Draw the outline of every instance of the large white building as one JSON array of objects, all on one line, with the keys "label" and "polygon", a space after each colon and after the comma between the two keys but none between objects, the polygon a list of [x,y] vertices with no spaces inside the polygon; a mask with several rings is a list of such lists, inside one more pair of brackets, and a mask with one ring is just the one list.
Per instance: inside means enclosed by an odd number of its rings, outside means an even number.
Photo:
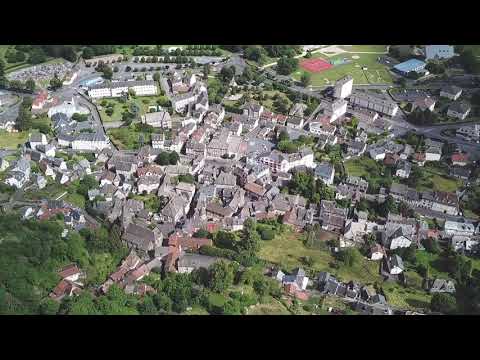
[{"label": "large white building", "polygon": [[71,101],[66,101],[61,104],[57,106],[51,107],[48,111],[48,116],[51,117],[57,113],[61,113],[66,114],[68,118],[71,118],[74,113],[87,114],[89,114],[89,110],[86,108],[79,106],[75,100],[75,96],[74,98],[73,96]]},{"label": "large white building", "polygon": [[88,95],[92,98],[115,97],[119,97],[124,94],[128,93],[129,89],[133,90],[137,96],[147,96],[156,95],[158,92],[158,88],[155,81],[146,81],[120,81],[95,85],[89,88]]},{"label": "large white building", "polygon": [[474,224],[470,223],[456,222],[457,221],[446,220],[444,226],[444,230],[447,235],[452,236],[456,235],[461,236],[471,236],[475,233],[475,228]]},{"label": "large white building", "polygon": [[458,129],[457,130],[457,134],[468,138],[473,140],[477,140],[477,142],[480,138],[480,124],[476,124],[472,126],[464,126]]},{"label": "large white building", "polygon": [[353,77],[349,75],[346,76],[336,81],[334,89],[334,96],[337,98],[343,99],[351,95],[352,91],[353,83]]},{"label": "large white building", "polygon": [[431,60],[448,59],[454,56],[455,55],[454,51],[454,47],[450,45],[426,45],[425,48],[425,52],[426,60]]},{"label": "large white building", "polygon": [[299,152],[292,154],[286,154],[279,151],[275,150],[267,154],[262,154],[257,158],[257,162],[265,165],[269,167],[272,172],[287,172],[292,169],[297,167],[304,166],[312,169],[316,167],[316,165],[314,162],[314,155],[312,151],[308,148],[302,148]]},{"label": "large white building", "polygon": [[359,92],[351,95],[350,100],[351,103],[371,110],[377,111],[377,112],[391,116],[395,116],[399,108],[397,104],[389,100],[373,96],[369,94]]},{"label": "large white building", "polygon": [[333,102],[325,109],[325,113],[330,116],[330,122],[334,122],[337,119],[342,116],[346,113],[347,109],[348,102],[342,99],[338,99]]},{"label": "large white building", "polygon": [[109,139],[105,135],[98,133],[83,133],[74,138],[71,143],[72,149],[78,150],[91,151],[100,151],[106,148],[110,147],[110,143]]},{"label": "large white building", "polygon": [[161,111],[157,112],[147,113],[142,117],[142,122],[153,127],[168,128],[172,128],[172,120],[169,113],[165,111]]}]

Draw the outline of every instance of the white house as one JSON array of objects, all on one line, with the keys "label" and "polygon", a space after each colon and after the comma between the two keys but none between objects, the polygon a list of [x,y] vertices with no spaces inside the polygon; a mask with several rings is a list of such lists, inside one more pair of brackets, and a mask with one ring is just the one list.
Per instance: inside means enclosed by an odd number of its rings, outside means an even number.
[{"label": "white house", "polygon": [[384,248],[380,245],[379,244],[375,244],[370,250],[370,259],[375,261],[377,260],[381,260],[385,256],[385,252]]},{"label": "white house", "polygon": [[6,170],[9,166],[10,165],[9,163],[6,159],[2,158],[0,158],[0,171],[2,171]]},{"label": "white house", "polygon": [[451,58],[455,55],[454,51],[454,47],[450,45],[426,45],[425,48],[425,54],[426,60],[434,60],[447,59]]},{"label": "white house", "polygon": [[347,110],[347,107],[348,103],[346,100],[342,99],[338,99],[333,102],[332,102],[330,107],[326,110],[327,115],[330,115],[330,122],[334,121],[345,114]]},{"label": "white house", "polygon": [[405,235],[402,227],[399,227],[392,235],[388,241],[390,250],[394,250],[398,248],[405,248],[410,246],[412,242],[410,238]]},{"label": "white house", "polygon": [[448,220],[446,220],[444,226],[444,230],[447,235],[452,236],[456,235],[463,236],[471,236],[474,234],[475,230],[475,226],[471,223],[467,223]]},{"label": "white house", "polygon": [[352,91],[353,83],[353,77],[349,75],[346,76],[336,81],[334,89],[334,96],[337,98],[343,99],[351,95]]},{"label": "white house", "polygon": [[29,135],[29,143],[31,148],[35,150],[38,145],[45,145],[48,143],[45,134],[39,133],[34,133]]},{"label": "white house", "polygon": [[463,120],[467,117],[471,110],[471,106],[463,102],[455,102],[448,108],[447,115],[448,116],[458,118],[458,119]]},{"label": "white house", "polygon": [[476,124],[472,126],[464,126],[458,129],[457,130],[457,135],[459,135],[473,140],[477,140],[477,142],[480,138],[480,124]]},{"label": "white house", "polygon": [[5,181],[5,183],[11,186],[13,186],[19,189],[23,187],[28,181],[29,180],[29,176],[21,172],[16,171],[12,171],[9,176]]},{"label": "white house", "polygon": [[89,88],[88,95],[92,98],[115,97],[119,97],[127,93],[131,88],[137,96],[149,96],[158,94],[158,89],[157,85],[155,81],[141,80],[139,81],[120,81],[95,85]]},{"label": "white house", "polygon": [[398,105],[394,102],[390,100],[377,97],[370,94],[365,93],[361,92],[356,92],[350,96],[350,102],[355,105],[356,105],[375,111],[379,113],[384,114],[391,116],[395,116],[399,109]]},{"label": "white house", "polygon": [[410,162],[402,160],[403,161],[400,161],[397,167],[395,175],[402,178],[407,178],[410,176],[411,168],[412,166]]},{"label": "white house", "polygon": [[389,270],[390,274],[395,275],[397,275],[403,272],[404,270],[404,265],[402,259],[397,255],[392,255],[388,260]]},{"label": "white house", "polygon": [[285,154],[277,150],[274,150],[268,153],[260,154],[256,161],[269,167],[272,172],[287,172],[296,167],[303,166],[314,169],[316,166],[314,162],[313,152],[308,148],[302,148],[298,153],[290,154]]},{"label": "white house", "polygon": [[315,171],[314,173],[316,178],[320,178],[324,183],[328,185],[332,185],[333,183],[335,173],[335,169],[333,165],[327,162],[321,162],[315,167]]},{"label": "white house", "polygon": [[172,128],[172,120],[169,113],[166,111],[160,111],[158,112],[146,113],[142,118],[142,122],[146,124],[154,127],[165,128]]},{"label": "white house", "polygon": [[111,146],[108,137],[100,133],[82,133],[77,136],[71,143],[73,149],[77,150],[94,151],[100,151]]},{"label": "white house", "polygon": [[172,105],[176,112],[180,112],[184,110],[184,108],[190,104],[191,103],[195,102],[197,98],[196,94],[191,91],[189,92],[172,96],[171,101]]},{"label": "white house", "polygon": [[462,89],[459,87],[453,85],[449,85],[449,86],[442,88],[440,94],[441,97],[444,97],[454,101],[458,99],[461,95],[462,93]]},{"label": "white house", "polygon": [[160,185],[160,177],[157,175],[152,175],[148,176],[144,176],[139,179],[137,185],[138,189],[138,193],[143,194],[141,193],[147,192],[145,193],[149,194],[154,191],[157,190]]},{"label": "white house", "polygon": [[61,104],[57,106],[51,107],[48,111],[48,115],[50,118],[54,115],[58,113],[62,113],[67,115],[68,118],[71,118],[74,113],[87,114],[89,114],[89,110],[86,108],[82,107],[78,105],[74,97],[73,96],[71,101],[66,101]]},{"label": "white house", "polygon": [[439,161],[441,157],[442,151],[440,148],[434,147],[429,147],[425,152],[425,160],[428,161]]}]

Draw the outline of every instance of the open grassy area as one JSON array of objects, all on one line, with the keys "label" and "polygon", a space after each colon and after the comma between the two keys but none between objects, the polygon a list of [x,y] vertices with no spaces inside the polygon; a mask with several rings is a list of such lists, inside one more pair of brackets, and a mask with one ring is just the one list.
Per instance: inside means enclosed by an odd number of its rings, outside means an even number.
[{"label": "open grassy area", "polygon": [[289,311],[281,302],[276,299],[270,297],[270,301],[269,302],[252,306],[248,311],[248,315],[292,315]]},{"label": "open grassy area", "polygon": [[469,50],[473,52],[475,56],[480,56],[480,45],[464,45],[465,49],[465,50]]},{"label": "open grassy area", "polygon": [[[107,104],[107,106],[100,105],[100,109],[99,111],[103,122],[121,121],[122,117],[122,113],[129,110],[132,103],[137,104],[140,109],[141,116],[148,112],[149,106],[156,106],[160,104],[164,104],[168,99],[164,96],[157,95],[155,96],[151,96],[133,97],[124,103],[118,98],[107,98],[100,101],[99,104]],[[105,111],[108,105],[112,105],[114,110],[111,116],[107,115]]]},{"label": "open grassy area", "polygon": [[463,182],[445,175],[441,175],[438,170],[427,167],[424,167],[422,170],[423,178],[417,183],[416,190],[419,191],[426,191],[430,190],[437,191],[454,192],[462,186]]},{"label": "open grassy area", "polygon": [[143,131],[139,131],[135,125],[136,124],[131,124],[130,126],[110,129],[107,130],[107,134],[110,138],[113,143],[120,149],[137,149],[141,147],[141,138],[143,138],[143,144],[149,144],[151,140],[151,133]]},{"label": "open grassy area", "polygon": [[27,140],[28,136],[28,132],[21,132],[11,133],[1,130],[0,131],[0,149],[17,149],[18,145],[22,144]]},{"label": "open grassy area", "polygon": [[387,46],[385,45],[341,45],[340,48],[346,51],[351,52],[379,52],[379,53],[388,51],[387,50]]},{"label": "open grassy area", "polygon": [[429,270],[429,278],[445,278],[450,279],[451,277],[447,271],[445,260],[439,255],[430,253],[426,251],[417,251],[416,256],[417,264],[423,264],[424,266],[428,266]]},{"label": "open grassy area", "polygon": [[23,67],[26,67],[30,65],[25,62],[26,61],[13,63],[8,63],[6,59],[5,58],[5,53],[6,53],[8,49],[12,48],[13,50],[14,46],[15,45],[0,45],[0,59],[4,60],[5,65],[5,69],[7,73],[8,72],[19,69]]},{"label": "open grassy area", "polygon": [[185,312],[184,315],[209,315],[208,311],[207,311],[202,307],[198,305],[194,305],[192,308],[192,310],[188,311]]},{"label": "open grassy area", "polygon": [[367,167],[375,167],[376,163],[374,159],[363,157],[360,159],[350,159],[344,162],[344,166],[347,173],[350,176],[366,177],[370,172]]},{"label": "open grassy area", "polygon": [[420,308],[428,309],[430,303],[431,295],[425,291],[414,287],[409,287],[405,288],[397,283],[389,282],[391,283],[386,283],[382,286],[386,296],[388,303],[392,306],[397,308],[415,310]]},{"label": "open grassy area", "polygon": [[[317,73],[311,73],[311,84],[314,86],[318,86],[333,85],[336,80],[348,74],[354,78],[354,84],[390,84],[393,80],[392,76],[386,66],[377,62],[378,54],[356,54],[344,53],[329,58],[329,60],[333,60],[347,58],[352,61],[349,63],[335,66],[327,70]],[[295,80],[299,81],[304,70],[299,67],[299,69],[291,75]],[[320,57],[325,58],[325,56],[315,52],[312,57]],[[364,66],[368,70],[361,70]]]},{"label": "open grassy area", "polygon": [[302,267],[307,268],[302,261],[302,257],[309,256],[313,261],[313,265],[309,268],[314,272],[327,271],[337,276],[344,281],[354,280],[363,283],[372,283],[382,280],[378,273],[378,264],[362,258],[350,268],[342,265],[337,270],[329,265],[335,262],[333,255],[328,250],[312,249],[307,248],[303,243],[301,234],[295,232],[289,229],[285,232],[277,236],[272,240],[262,241],[261,249],[259,253],[259,257],[272,263],[276,264],[286,271],[291,271],[297,267]]}]

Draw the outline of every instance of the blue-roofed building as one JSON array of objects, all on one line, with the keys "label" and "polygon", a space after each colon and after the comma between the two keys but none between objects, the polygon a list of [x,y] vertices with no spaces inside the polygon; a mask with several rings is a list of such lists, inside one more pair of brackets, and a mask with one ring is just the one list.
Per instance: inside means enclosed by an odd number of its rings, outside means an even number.
[{"label": "blue-roofed building", "polygon": [[396,65],[393,67],[394,71],[395,71],[403,75],[405,75],[412,71],[420,73],[425,71],[424,70],[426,65],[426,63],[420,60],[416,59],[411,59]]},{"label": "blue-roofed building", "polygon": [[454,47],[449,45],[426,45],[425,48],[425,52],[426,60],[444,59],[448,59],[454,56]]}]

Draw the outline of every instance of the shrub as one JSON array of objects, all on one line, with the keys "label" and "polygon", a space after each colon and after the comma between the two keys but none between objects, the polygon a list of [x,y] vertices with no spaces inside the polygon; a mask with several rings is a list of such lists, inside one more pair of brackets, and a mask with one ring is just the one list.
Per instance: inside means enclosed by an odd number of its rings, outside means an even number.
[{"label": "shrub", "polygon": [[262,240],[272,240],[275,236],[275,232],[273,230],[269,229],[266,229],[262,230],[260,235],[261,235]]}]

